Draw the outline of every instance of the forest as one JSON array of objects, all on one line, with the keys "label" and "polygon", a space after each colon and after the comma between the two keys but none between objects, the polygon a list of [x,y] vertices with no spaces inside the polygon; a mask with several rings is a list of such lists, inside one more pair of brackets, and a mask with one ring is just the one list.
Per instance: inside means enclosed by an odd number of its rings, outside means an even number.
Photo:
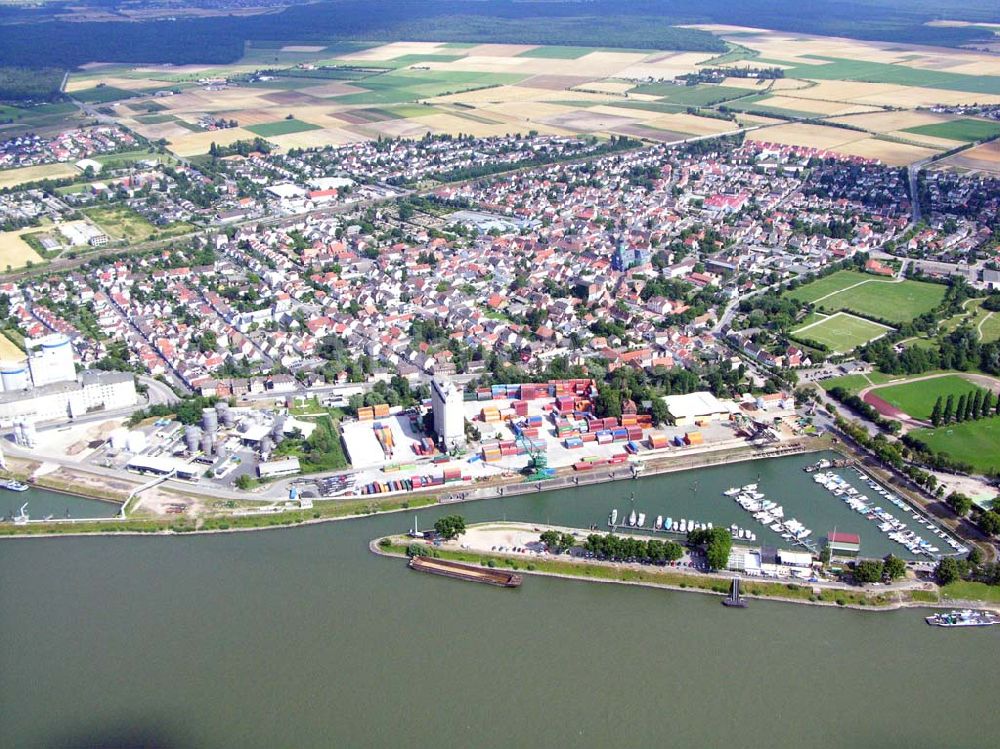
[{"label": "forest", "polygon": [[626,4],[610,0],[593,0],[587,3],[444,0],[382,0],[376,4],[359,0],[340,0],[293,6],[279,13],[250,16],[218,16],[186,20],[133,23],[105,22],[69,22],[54,20],[51,9],[40,8],[36,16],[24,10],[10,16],[0,13],[0,64],[73,67],[91,61],[170,63],[230,63],[242,56],[245,41],[413,40],[418,41],[518,43],[725,52],[725,43],[711,34],[695,29],[677,28],[675,24],[724,23],[788,31],[900,42],[956,46],[987,37],[991,31],[977,26],[954,27],[926,26],[925,22],[941,16],[972,21],[1000,21],[997,5],[980,0],[930,2],[926,0],[874,0],[864,3],[848,0],[747,0],[736,4],[726,0],[634,0]]}]

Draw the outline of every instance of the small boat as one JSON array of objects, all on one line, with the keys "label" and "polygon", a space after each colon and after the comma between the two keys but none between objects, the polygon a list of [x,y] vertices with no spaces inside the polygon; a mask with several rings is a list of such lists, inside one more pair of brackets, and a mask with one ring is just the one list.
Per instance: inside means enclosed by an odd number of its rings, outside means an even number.
[{"label": "small boat", "polygon": [[10,491],[21,492],[27,491],[30,486],[15,479],[10,479],[8,480],[0,480],[0,488],[5,489]]},{"label": "small boat", "polygon": [[636,526],[637,516],[636,511],[633,509],[630,514],[628,520],[628,526]]},{"label": "small boat", "polygon": [[1000,616],[995,613],[986,611],[975,611],[967,609],[960,611],[953,611],[946,613],[938,613],[924,618],[930,626],[947,627],[972,627],[989,626],[1000,624]]},{"label": "small boat", "polygon": [[658,515],[654,522],[654,529],[658,530],[662,529],[663,525],[663,515]]},{"label": "small boat", "polygon": [[646,517],[645,513],[639,512],[636,524],[639,527],[644,527]]},{"label": "small boat", "polygon": [[617,523],[618,517],[618,511],[616,508],[611,511],[609,518],[609,524],[614,527]]},{"label": "small boat", "polygon": [[674,522],[672,518],[668,516],[665,521],[663,526],[665,530],[674,530]]},{"label": "small boat", "polygon": [[27,525],[29,520],[29,516],[26,510],[28,504],[26,501],[21,507],[18,514],[13,517],[13,521],[15,525]]},{"label": "small boat", "polygon": [[758,487],[756,483],[754,484],[750,484],[742,486],[742,491],[747,492],[751,492],[755,491]]},{"label": "small boat", "polygon": [[740,493],[741,489],[738,487],[731,487],[731,488],[723,492],[724,496],[730,497],[735,496]]}]

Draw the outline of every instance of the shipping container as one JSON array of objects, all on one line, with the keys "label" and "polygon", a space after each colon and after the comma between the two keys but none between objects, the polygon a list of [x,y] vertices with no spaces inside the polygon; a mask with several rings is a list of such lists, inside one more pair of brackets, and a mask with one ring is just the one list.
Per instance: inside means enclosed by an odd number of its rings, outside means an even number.
[{"label": "shipping container", "polygon": [[692,445],[703,444],[704,440],[703,435],[699,432],[688,432],[685,436],[685,440],[688,445]]}]

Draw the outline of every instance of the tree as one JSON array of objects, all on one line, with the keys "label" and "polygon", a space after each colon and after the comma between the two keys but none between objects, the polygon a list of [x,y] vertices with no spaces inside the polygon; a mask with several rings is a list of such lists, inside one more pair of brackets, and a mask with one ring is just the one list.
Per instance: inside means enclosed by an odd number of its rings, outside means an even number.
[{"label": "tree", "polygon": [[552,553],[559,554],[575,545],[576,541],[573,535],[568,533],[563,533],[549,529],[540,534],[540,540],[547,548]]},{"label": "tree", "polygon": [[724,569],[728,566],[729,556],[732,546],[732,537],[728,529],[716,528],[709,530],[696,530],[688,533],[688,543],[696,546],[700,545],[705,548],[706,559],[710,567],[715,570]]},{"label": "tree", "polygon": [[905,576],[906,570],[906,565],[905,561],[891,554],[884,558],[884,573],[891,581]]},{"label": "tree", "polygon": [[993,395],[992,391],[986,391],[984,396],[979,418],[985,418],[989,417],[993,409]]},{"label": "tree", "polygon": [[953,492],[947,497],[946,502],[959,517],[965,517],[970,511],[973,504],[971,498],[959,492]]},{"label": "tree", "polygon": [[598,394],[594,404],[595,414],[600,417],[620,417],[622,413],[621,394],[617,388],[607,385],[601,385]]},{"label": "tree", "polygon": [[242,490],[249,490],[253,485],[253,478],[248,474],[242,474],[235,480],[235,486]]},{"label": "tree", "polygon": [[976,413],[974,403],[975,405],[975,400],[976,392],[970,392],[966,397],[966,404],[964,421],[969,421],[975,418],[974,414]]},{"label": "tree", "polygon": [[671,423],[672,418],[664,400],[659,397],[653,397],[652,404],[650,411],[655,426]]},{"label": "tree", "polygon": [[855,563],[853,574],[855,581],[862,584],[878,582],[882,580],[885,570],[885,566],[883,560],[862,560]]},{"label": "tree", "polygon": [[934,405],[931,416],[931,421],[934,427],[938,427],[941,423],[943,408],[943,396],[938,396]]},{"label": "tree", "polygon": [[963,422],[966,418],[966,409],[968,397],[963,394],[959,398],[955,413],[955,422]]},{"label": "tree", "polygon": [[935,578],[940,585],[947,585],[960,579],[964,570],[962,564],[956,559],[952,557],[946,557],[941,559],[934,571]]},{"label": "tree", "polygon": [[993,510],[989,510],[981,514],[979,521],[979,526],[982,531],[988,535],[1000,535],[1000,512]]},{"label": "tree", "polygon": [[954,396],[949,394],[947,397],[945,407],[942,416],[942,422],[947,425],[952,420],[954,413]]},{"label": "tree", "polygon": [[976,390],[972,402],[972,412],[970,418],[974,420],[981,418],[982,414],[983,394],[983,390]]},{"label": "tree", "polygon": [[435,521],[434,526],[435,531],[445,539],[450,540],[462,535],[466,529],[464,518],[459,515],[446,515]]}]

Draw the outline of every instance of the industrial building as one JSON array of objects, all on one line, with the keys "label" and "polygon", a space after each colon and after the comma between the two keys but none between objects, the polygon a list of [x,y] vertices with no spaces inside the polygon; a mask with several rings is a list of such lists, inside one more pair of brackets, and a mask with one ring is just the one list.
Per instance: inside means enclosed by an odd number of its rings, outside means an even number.
[{"label": "industrial building", "polygon": [[710,422],[726,419],[739,408],[732,402],[723,402],[707,391],[700,391],[682,395],[672,395],[663,397],[667,408],[677,426],[692,426],[701,422]]},{"label": "industrial building", "polygon": [[24,417],[31,417],[36,421],[52,421],[78,417],[97,410],[110,410],[135,406],[138,401],[133,374],[90,370],[82,372],[79,379],[51,382],[29,390],[0,392],[0,426],[10,426],[17,420]]},{"label": "industrial building", "polygon": [[857,534],[838,532],[830,532],[827,537],[827,546],[830,550],[831,554],[836,556],[855,557],[860,553],[860,538]]},{"label": "industrial building", "polygon": [[440,443],[447,449],[457,446],[462,446],[466,443],[463,393],[455,384],[448,380],[436,378],[432,381],[431,394],[434,429]]},{"label": "industrial building", "polygon": [[0,386],[3,392],[16,392],[42,387],[52,383],[76,380],[76,370],[72,345],[69,338],[62,334],[55,333],[40,338],[24,340],[27,351],[27,360],[0,362]]}]

